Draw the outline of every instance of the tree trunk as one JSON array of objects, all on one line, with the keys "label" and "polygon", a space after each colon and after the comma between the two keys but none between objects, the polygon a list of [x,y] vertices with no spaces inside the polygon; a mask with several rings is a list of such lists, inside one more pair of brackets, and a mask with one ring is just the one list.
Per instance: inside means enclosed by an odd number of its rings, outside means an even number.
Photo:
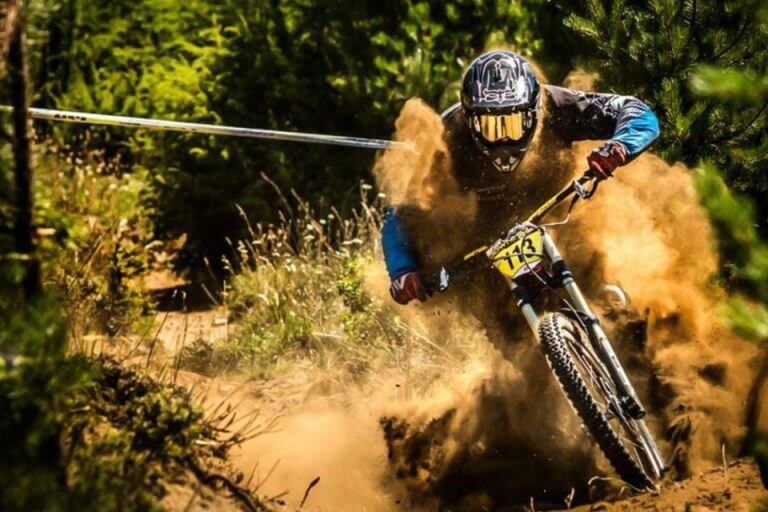
[{"label": "tree trunk", "polygon": [[15,29],[11,37],[8,55],[8,71],[11,83],[11,99],[13,110],[15,179],[16,193],[16,217],[15,228],[16,250],[24,259],[26,268],[22,284],[25,297],[29,300],[38,294],[41,288],[39,264],[36,258],[33,231],[33,211],[34,203],[32,173],[30,162],[30,127],[27,109],[29,105],[28,86],[28,74],[25,51],[24,16],[19,2],[19,12]]},{"label": "tree trunk", "polygon": [[6,67],[5,68],[6,59],[11,41],[16,29],[20,8],[20,0],[10,0],[0,10],[0,15],[2,15],[2,24],[0,24],[0,76],[4,75]]}]

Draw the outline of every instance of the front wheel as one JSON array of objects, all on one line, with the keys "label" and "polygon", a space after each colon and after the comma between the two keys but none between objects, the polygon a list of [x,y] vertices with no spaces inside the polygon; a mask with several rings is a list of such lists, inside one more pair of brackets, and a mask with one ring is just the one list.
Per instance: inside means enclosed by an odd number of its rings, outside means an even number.
[{"label": "front wheel", "polygon": [[608,372],[593,350],[585,333],[566,316],[558,313],[548,313],[541,318],[538,327],[541,348],[568,399],[607,458],[622,479],[636,489],[641,490],[653,487],[653,481],[649,475],[653,475],[652,465],[649,461],[649,448],[642,440],[640,421],[631,418],[621,410],[619,395]]}]

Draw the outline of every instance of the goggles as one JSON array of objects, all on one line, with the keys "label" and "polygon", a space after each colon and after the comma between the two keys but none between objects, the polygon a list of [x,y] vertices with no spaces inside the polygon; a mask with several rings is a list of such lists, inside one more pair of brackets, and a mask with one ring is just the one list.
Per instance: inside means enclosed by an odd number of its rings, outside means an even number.
[{"label": "goggles", "polygon": [[528,113],[524,112],[514,112],[514,113],[499,115],[490,115],[484,114],[471,116],[471,122],[472,128],[486,140],[491,143],[505,140],[518,141],[525,135]]}]

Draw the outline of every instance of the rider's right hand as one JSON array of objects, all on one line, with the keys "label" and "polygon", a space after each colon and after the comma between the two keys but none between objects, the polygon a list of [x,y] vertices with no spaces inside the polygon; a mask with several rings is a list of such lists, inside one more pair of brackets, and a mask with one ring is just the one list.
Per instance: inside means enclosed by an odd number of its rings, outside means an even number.
[{"label": "rider's right hand", "polygon": [[604,180],[612,176],[613,172],[619,167],[626,163],[628,153],[626,147],[620,142],[611,140],[605,143],[594,150],[587,158],[591,176],[599,181]]},{"label": "rider's right hand", "polygon": [[422,302],[426,301],[427,297],[426,291],[417,272],[405,272],[391,280],[390,292],[391,296],[397,303],[405,305],[412,300],[417,299]]}]

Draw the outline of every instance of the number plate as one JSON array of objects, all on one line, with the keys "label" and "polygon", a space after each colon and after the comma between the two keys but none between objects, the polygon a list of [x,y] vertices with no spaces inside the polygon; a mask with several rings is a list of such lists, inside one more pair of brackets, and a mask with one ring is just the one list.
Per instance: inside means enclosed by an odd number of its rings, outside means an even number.
[{"label": "number plate", "polygon": [[[495,254],[489,254],[495,267],[506,277],[511,278],[515,278],[532,270],[538,266],[542,260],[543,248],[543,237],[539,230],[529,232],[523,236],[514,238],[500,248],[496,248]],[[489,251],[490,252],[494,250],[493,246]]]}]

